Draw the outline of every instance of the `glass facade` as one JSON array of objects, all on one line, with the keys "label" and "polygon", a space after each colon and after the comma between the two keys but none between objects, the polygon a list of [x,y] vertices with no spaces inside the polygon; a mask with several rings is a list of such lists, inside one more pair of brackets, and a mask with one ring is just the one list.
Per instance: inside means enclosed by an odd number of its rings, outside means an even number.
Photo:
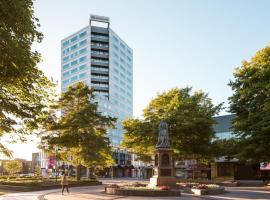
[{"label": "glass facade", "polygon": [[232,115],[227,115],[214,117],[216,123],[214,127],[215,135],[217,138],[218,139],[229,139],[233,137],[234,137],[233,132],[231,126],[232,125],[231,122],[235,116],[236,115],[230,114]]},{"label": "glass facade", "polygon": [[90,24],[86,27],[66,38],[61,41],[61,90],[64,92],[68,86],[78,82],[83,82],[94,89],[99,111],[105,115],[109,115],[113,117],[117,118],[116,129],[109,130],[108,133],[110,139],[113,145],[119,145],[123,138],[123,131],[121,123],[124,119],[132,117],[133,113],[133,55],[132,50],[108,25],[108,28],[93,26]]}]

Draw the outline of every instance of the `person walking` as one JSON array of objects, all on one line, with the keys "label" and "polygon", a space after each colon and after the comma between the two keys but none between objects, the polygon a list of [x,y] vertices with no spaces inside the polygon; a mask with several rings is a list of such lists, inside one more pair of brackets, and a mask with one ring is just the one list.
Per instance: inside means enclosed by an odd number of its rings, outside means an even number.
[{"label": "person walking", "polygon": [[67,173],[66,171],[62,177],[61,183],[62,187],[62,196],[64,192],[65,187],[68,194],[69,194],[68,179]]}]

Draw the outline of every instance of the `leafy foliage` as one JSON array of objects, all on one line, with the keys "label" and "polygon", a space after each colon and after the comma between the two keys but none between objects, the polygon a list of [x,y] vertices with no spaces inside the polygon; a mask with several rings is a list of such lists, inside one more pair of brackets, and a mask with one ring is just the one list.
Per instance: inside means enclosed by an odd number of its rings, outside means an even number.
[{"label": "leafy foliage", "polygon": [[[35,127],[36,129],[40,117],[44,115],[43,110],[46,106],[47,101],[49,97],[48,90],[52,84],[44,75],[42,71],[38,69],[36,65],[40,62],[41,58],[39,53],[31,50],[32,42],[41,42],[43,35],[36,29],[40,26],[37,19],[34,15],[33,4],[32,0],[2,0],[0,3],[0,82],[0,136],[6,133],[10,134],[16,132],[19,136],[23,136],[27,129],[30,133]],[[11,152],[2,145],[0,147],[0,152],[8,156],[11,156]]]},{"label": "leafy foliage", "polygon": [[241,150],[238,155],[239,158],[250,159],[254,161],[265,162],[270,161],[270,153],[269,149],[270,143],[270,46],[268,46],[257,52],[255,56],[249,61],[244,61],[241,67],[237,68],[234,74],[234,80],[229,83],[234,93],[229,99],[230,103],[230,111],[236,114],[236,117],[233,121],[233,128],[235,133],[241,140]]},{"label": "leafy foliage", "polygon": [[22,168],[22,163],[16,160],[11,160],[4,163],[4,168],[8,173],[10,175],[15,175],[15,174],[20,172]]},{"label": "leafy foliage", "polygon": [[[112,164],[113,162],[109,139],[106,132],[109,127],[113,127],[115,119],[110,117],[103,116],[97,109],[97,104],[95,101],[93,93],[87,86],[82,83],[78,83],[73,86],[68,88],[66,92],[62,94],[61,98],[55,104],[51,106],[51,116],[45,121],[44,125],[46,134],[42,136],[42,147],[50,151],[54,151],[54,149],[59,148],[61,158],[78,167],[81,165],[88,167],[106,167]],[[60,118],[57,117],[57,112],[61,111],[62,113]]]},{"label": "leafy foliage", "polygon": [[228,160],[232,159],[236,157],[239,151],[241,144],[240,140],[237,138],[229,138],[231,139],[226,139],[214,140],[211,144],[211,146],[213,157],[220,158],[218,157],[223,157],[227,159]]},{"label": "leafy foliage", "polygon": [[209,155],[211,139],[214,137],[213,126],[215,122],[212,117],[220,111],[222,104],[214,106],[211,99],[202,91],[198,91],[191,95],[191,88],[187,87],[182,89],[175,88],[157,95],[144,110],[143,119],[129,119],[123,122],[123,126],[126,132],[124,138],[123,146],[128,148],[138,155],[142,160],[149,161],[154,152],[158,137],[158,126],[161,120],[165,120],[168,124],[170,142],[177,159],[185,158],[186,159],[190,158],[195,159],[206,157]]}]

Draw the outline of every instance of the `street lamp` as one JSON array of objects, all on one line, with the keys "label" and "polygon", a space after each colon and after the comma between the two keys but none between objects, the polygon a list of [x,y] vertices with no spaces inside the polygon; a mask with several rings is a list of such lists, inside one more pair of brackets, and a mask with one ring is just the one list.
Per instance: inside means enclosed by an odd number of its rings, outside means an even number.
[{"label": "street lamp", "polygon": [[57,159],[57,150],[58,150],[56,146],[55,151],[55,169],[56,183],[57,181],[58,176],[58,172]]}]

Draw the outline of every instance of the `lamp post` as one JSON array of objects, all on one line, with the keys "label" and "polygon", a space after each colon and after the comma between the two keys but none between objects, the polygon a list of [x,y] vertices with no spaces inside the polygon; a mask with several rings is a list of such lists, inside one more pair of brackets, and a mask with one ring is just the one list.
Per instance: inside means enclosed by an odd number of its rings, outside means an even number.
[{"label": "lamp post", "polygon": [[56,183],[57,181],[58,176],[58,172],[57,159],[57,146],[55,149],[55,169]]}]

